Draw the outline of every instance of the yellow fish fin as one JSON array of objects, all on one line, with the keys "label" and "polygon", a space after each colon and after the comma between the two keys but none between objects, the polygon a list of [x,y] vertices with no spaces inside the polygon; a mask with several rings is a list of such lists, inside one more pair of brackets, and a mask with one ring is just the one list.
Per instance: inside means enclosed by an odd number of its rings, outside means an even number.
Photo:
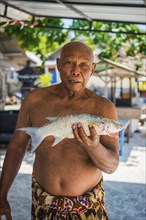
[{"label": "yellow fish fin", "polygon": [[87,123],[89,124],[87,125],[91,126],[95,126],[97,124],[95,122],[91,121]]}]

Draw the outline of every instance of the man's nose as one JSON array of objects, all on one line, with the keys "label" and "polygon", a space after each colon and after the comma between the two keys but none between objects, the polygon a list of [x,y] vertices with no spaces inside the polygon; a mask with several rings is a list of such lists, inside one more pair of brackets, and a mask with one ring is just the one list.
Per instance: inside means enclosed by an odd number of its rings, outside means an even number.
[{"label": "man's nose", "polygon": [[72,69],[72,75],[75,76],[79,76],[80,74],[80,67],[78,65],[74,65]]}]

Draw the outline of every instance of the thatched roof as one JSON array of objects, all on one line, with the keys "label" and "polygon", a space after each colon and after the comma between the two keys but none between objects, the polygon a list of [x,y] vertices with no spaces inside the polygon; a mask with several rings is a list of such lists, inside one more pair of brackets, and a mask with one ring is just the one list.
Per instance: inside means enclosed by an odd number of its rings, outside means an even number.
[{"label": "thatched roof", "polygon": [[107,77],[107,76],[111,78],[115,77],[124,78],[124,77],[131,78],[138,78],[143,76],[145,75],[140,72],[135,70],[134,70],[128,67],[117,62],[112,61],[108,59],[107,59],[103,58],[105,59],[99,60],[101,61],[97,63],[96,71],[95,69],[94,74],[95,75],[102,77]]}]

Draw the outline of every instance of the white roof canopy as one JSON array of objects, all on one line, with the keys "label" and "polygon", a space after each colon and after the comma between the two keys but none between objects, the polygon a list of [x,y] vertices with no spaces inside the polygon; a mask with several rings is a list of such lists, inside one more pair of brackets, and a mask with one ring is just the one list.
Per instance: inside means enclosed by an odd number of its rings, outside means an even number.
[{"label": "white roof canopy", "polygon": [[27,0],[0,0],[0,16],[5,17],[16,20],[22,20],[35,17],[46,17],[57,18],[80,19],[84,19],[90,21],[90,22],[94,21],[98,21],[119,22],[125,23],[146,24],[146,0],[88,0],[45,0],[41,1]]}]

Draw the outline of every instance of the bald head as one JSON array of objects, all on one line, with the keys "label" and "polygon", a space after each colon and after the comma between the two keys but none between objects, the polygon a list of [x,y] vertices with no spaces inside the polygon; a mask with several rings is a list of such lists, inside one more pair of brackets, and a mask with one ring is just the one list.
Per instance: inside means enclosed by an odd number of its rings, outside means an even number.
[{"label": "bald head", "polygon": [[64,57],[65,53],[68,51],[72,52],[73,51],[80,51],[84,54],[86,54],[86,53],[91,56],[92,61],[93,63],[94,58],[92,49],[90,47],[83,43],[82,42],[74,41],[75,42],[70,42],[66,44],[63,46],[61,51],[60,58]]}]

